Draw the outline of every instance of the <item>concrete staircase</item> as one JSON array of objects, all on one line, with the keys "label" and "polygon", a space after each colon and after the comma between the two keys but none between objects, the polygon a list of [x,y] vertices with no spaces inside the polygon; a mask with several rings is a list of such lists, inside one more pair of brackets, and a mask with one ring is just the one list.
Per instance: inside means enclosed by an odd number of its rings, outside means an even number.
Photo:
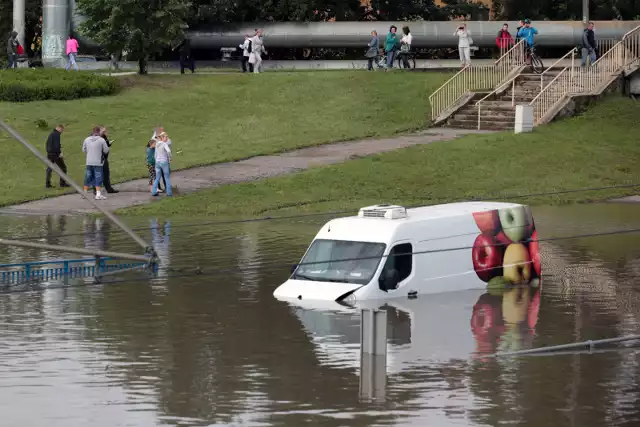
[{"label": "concrete staircase", "polygon": [[[514,80],[514,84],[508,84],[504,89],[483,100],[488,94],[487,92],[474,94],[473,98],[450,117],[447,121],[447,126],[454,128],[469,129],[478,129],[479,123],[482,130],[493,130],[498,131],[513,130],[515,121],[515,104],[529,104],[541,92],[542,88],[548,84],[557,76],[561,69],[549,69],[543,75],[522,73]],[[478,120],[478,101],[480,101],[480,120]]]}]

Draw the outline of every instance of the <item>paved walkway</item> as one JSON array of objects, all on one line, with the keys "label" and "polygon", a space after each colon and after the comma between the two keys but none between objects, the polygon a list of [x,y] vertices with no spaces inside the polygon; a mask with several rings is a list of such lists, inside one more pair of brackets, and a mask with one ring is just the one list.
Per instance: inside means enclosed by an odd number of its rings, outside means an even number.
[{"label": "paved walkway", "polygon": [[[411,146],[439,141],[451,140],[466,134],[483,133],[490,133],[490,131],[481,131],[439,128],[435,128],[409,135],[383,139],[370,139],[325,145],[297,150],[277,155],[260,156],[240,161],[193,168],[171,173],[172,186],[178,190],[177,194],[185,194],[209,188],[213,188],[223,185],[252,181],[285,174],[293,173],[317,166],[339,163],[355,158],[394,150]],[[11,214],[84,214],[97,211],[78,194],[72,194],[35,201],[0,209],[0,213]],[[102,204],[111,211],[152,202],[161,198],[151,197],[148,191],[148,179],[139,179],[115,185],[120,192],[109,196]]]}]

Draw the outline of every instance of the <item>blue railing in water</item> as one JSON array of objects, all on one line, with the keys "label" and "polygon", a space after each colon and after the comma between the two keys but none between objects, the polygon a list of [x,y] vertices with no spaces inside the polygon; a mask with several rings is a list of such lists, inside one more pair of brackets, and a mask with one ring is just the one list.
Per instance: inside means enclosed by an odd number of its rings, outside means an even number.
[{"label": "blue railing in water", "polygon": [[126,262],[122,263],[115,259],[109,258],[85,258],[81,259],[28,262],[9,264],[0,264],[0,284],[13,284],[34,281],[43,281],[70,278],[90,277],[109,272],[122,271],[144,266],[144,262]]}]

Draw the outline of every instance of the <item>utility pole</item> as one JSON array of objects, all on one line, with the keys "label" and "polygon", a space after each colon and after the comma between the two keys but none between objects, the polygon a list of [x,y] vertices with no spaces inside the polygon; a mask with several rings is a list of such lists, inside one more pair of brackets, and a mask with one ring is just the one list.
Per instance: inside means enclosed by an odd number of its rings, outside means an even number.
[{"label": "utility pole", "polygon": [[69,0],[43,0],[42,55],[42,60],[45,67],[63,68],[65,65],[66,41],[70,31]]},{"label": "utility pole", "polygon": [[18,40],[25,50],[26,52],[25,39],[25,0],[13,0],[13,31],[16,31],[18,34]]},{"label": "utility pole", "polygon": [[583,22],[586,26],[589,20],[589,0],[582,0],[583,20]]}]

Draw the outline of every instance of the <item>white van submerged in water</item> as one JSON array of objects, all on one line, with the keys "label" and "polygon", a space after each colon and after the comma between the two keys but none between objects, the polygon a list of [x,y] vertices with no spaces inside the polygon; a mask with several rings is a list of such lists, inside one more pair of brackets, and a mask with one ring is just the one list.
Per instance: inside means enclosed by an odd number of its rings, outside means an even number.
[{"label": "white van submerged in water", "polygon": [[499,291],[514,285],[540,285],[541,269],[536,229],[530,207],[521,204],[492,202],[463,202],[408,209],[393,205],[378,205],[361,208],[357,216],[333,219],[325,224],[318,233],[288,280],[274,291],[274,296],[281,300],[293,300],[336,301],[349,306],[355,306],[357,301],[387,299],[470,289],[486,289]]}]

